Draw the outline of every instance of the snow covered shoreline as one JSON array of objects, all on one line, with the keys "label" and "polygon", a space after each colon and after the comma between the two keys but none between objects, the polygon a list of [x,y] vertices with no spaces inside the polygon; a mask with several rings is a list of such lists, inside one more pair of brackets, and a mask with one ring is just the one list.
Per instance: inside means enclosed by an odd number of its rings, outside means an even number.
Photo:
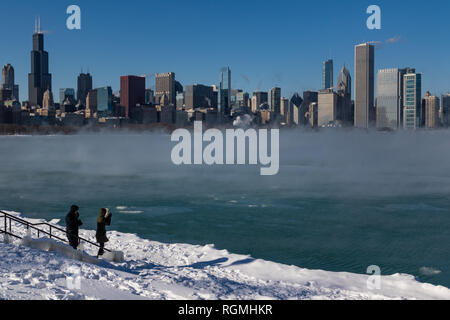
[{"label": "snow covered shoreline", "polygon": [[[0,299],[166,299],[170,300],[209,299],[342,299],[450,299],[450,288],[417,282],[413,276],[401,274],[381,277],[381,290],[368,290],[367,282],[369,275],[310,270],[253,258],[249,256],[233,254],[225,250],[218,250],[212,245],[200,246],[185,244],[165,244],[140,238],[136,235],[110,231],[108,235],[110,240],[106,247],[123,252],[125,261],[121,263],[102,261],[96,264],[92,264],[71,259],[57,252],[47,252],[24,246],[17,239],[12,244],[0,242]],[[80,230],[80,236],[93,240],[95,234],[94,230]],[[85,245],[85,251],[90,255],[95,255],[95,248]],[[25,237],[25,232],[15,227],[16,232]],[[43,220],[27,219],[34,223]]]}]

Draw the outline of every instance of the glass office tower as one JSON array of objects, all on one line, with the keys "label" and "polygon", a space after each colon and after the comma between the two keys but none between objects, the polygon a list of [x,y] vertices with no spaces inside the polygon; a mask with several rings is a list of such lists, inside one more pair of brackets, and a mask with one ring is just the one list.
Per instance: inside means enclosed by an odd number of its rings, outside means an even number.
[{"label": "glass office tower", "polygon": [[231,71],[229,67],[226,67],[221,69],[220,79],[220,83],[218,93],[218,114],[229,115],[231,110]]},{"label": "glass office tower", "polygon": [[331,59],[328,60],[323,62],[322,77],[322,85],[323,89],[328,89],[333,87],[333,60]]},{"label": "glass office tower", "polygon": [[400,105],[401,100],[400,95],[401,92],[400,87],[401,83],[399,69],[393,68],[395,69],[383,69],[378,71],[377,78],[377,87],[376,110],[376,122],[377,128],[384,129],[388,128],[394,130],[398,128],[400,123],[400,114],[401,110]]},{"label": "glass office tower", "polygon": [[112,111],[112,88],[108,86],[108,87],[97,88],[97,108],[98,112],[103,112]]},{"label": "glass office tower", "polygon": [[404,129],[415,129],[419,127],[420,120],[419,117],[421,105],[422,79],[422,74],[418,73],[409,73],[404,75],[404,94],[403,125]]}]

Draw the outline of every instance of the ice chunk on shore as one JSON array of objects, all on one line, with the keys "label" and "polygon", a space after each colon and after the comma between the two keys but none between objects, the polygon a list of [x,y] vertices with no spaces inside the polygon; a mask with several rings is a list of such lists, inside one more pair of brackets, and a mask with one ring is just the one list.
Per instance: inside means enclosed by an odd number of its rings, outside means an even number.
[{"label": "ice chunk on shore", "polygon": [[21,240],[21,244],[24,246],[43,251],[53,252],[57,252],[68,258],[89,263],[97,264],[99,260],[95,258],[90,256],[81,250],[75,250],[70,246],[60,242],[48,238],[44,238],[34,239],[28,236],[26,236]]}]

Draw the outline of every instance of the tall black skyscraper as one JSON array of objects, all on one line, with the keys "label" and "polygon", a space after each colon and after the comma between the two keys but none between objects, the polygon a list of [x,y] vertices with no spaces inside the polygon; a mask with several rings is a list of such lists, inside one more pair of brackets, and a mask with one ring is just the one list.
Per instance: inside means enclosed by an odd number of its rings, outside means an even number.
[{"label": "tall black skyscraper", "polygon": [[318,101],[318,92],[312,91],[304,91],[303,94],[303,98],[299,106],[300,110],[299,109],[298,124],[301,125],[308,125],[309,120],[306,116],[306,115],[309,111],[310,104],[313,103],[317,103]]},{"label": "tall black skyscraper", "polygon": [[33,106],[42,106],[44,92],[48,89],[51,91],[52,87],[51,88],[52,77],[49,71],[48,56],[48,52],[44,51],[44,35],[40,29],[40,20],[39,25],[35,27],[35,32],[33,35],[33,49],[31,52],[31,72],[28,77],[29,79],[28,85],[29,89],[29,103]]},{"label": "tall black skyscraper", "polygon": [[323,78],[322,82],[323,84],[322,85],[323,89],[328,89],[333,87],[333,60],[331,59],[328,60],[323,62],[322,78]]},{"label": "tall black skyscraper", "polygon": [[231,110],[231,71],[229,67],[221,69],[220,81],[218,95],[218,114],[229,115]]},{"label": "tall black skyscraper", "polygon": [[92,90],[92,77],[89,73],[83,74],[85,73],[81,73],[78,77],[77,86],[77,100],[81,102],[81,104],[86,105],[86,98],[89,91]]},{"label": "tall black skyscraper", "polygon": [[11,98],[14,99],[19,100],[19,86],[14,83],[15,80],[14,75],[14,68],[9,63],[2,68],[2,84],[0,88],[1,89],[6,90],[10,90],[11,94]]}]

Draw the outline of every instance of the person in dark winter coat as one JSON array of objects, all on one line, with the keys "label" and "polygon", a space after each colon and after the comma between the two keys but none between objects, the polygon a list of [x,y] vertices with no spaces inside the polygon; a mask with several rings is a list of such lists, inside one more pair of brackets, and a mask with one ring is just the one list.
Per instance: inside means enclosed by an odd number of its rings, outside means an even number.
[{"label": "person in dark winter coat", "polygon": [[96,239],[100,246],[97,257],[103,255],[104,253],[104,244],[109,241],[109,240],[106,235],[106,226],[110,226],[112,214],[109,211],[109,209],[101,208],[100,211],[99,215],[97,219],[97,226]]},{"label": "person in dark winter coat", "polygon": [[81,220],[79,218],[79,207],[75,205],[72,205],[69,212],[66,216],[65,221],[66,219],[66,231],[70,246],[72,246],[76,250],[79,244],[79,238],[78,234],[79,232],[79,228],[82,224]]}]

